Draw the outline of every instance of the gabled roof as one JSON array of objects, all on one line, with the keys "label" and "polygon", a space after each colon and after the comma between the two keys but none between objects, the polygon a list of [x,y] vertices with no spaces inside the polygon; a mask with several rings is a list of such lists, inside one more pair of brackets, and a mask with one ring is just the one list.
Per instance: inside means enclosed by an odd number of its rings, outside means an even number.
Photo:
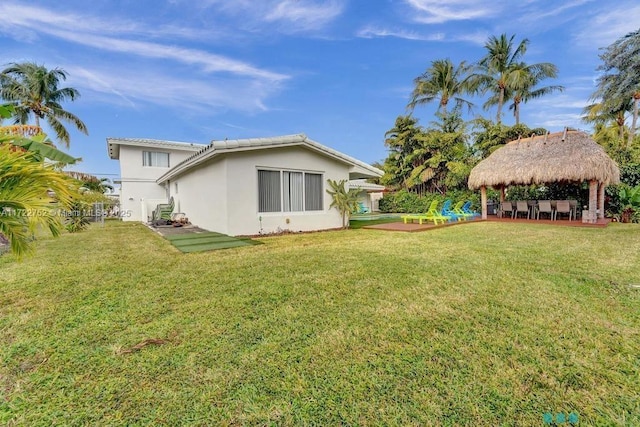
[{"label": "gabled roof", "polygon": [[275,137],[212,141],[208,146],[200,146],[200,150],[172,168],[158,179],[156,183],[162,183],[202,163],[221,155],[235,152],[250,151],[297,146],[301,146],[343,163],[350,165],[350,178],[366,178],[382,176],[383,171],[347,155],[330,148],[310,139],[305,134],[295,134]]},{"label": "gabled roof", "polygon": [[119,159],[120,145],[147,147],[157,149],[159,149],[193,151],[194,152],[199,150],[206,146],[202,144],[189,143],[150,139],[128,138],[107,138],[107,146],[109,157],[112,159]]}]

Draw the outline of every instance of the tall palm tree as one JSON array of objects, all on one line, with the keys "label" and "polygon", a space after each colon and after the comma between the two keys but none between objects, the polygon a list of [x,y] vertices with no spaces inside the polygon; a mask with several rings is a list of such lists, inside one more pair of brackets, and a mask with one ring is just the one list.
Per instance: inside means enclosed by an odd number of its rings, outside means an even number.
[{"label": "tall palm tree", "polygon": [[598,87],[592,96],[592,100],[601,100],[615,108],[615,104],[625,104],[631,99],[631,104],[628,110],[632,112],[632,121],[629,131],[627,143],[627,149],[631,148],[635,135],[639,113],[640,95],[640,29],[622,37],[607,47],[604,53],[599,56],[604,62],[598,69],[605,72],[598,80]]},{"label": "tall palm tree", "polygon": [[516,45],[514,41],[515,35],[508,37],[505,33],[497,37],[492,35],[485,44],[487,54],[479,61],[476,72],[471,76],[472,87],[482,93],[492,92],[494,96],[485,104],[485,108],[493,105],[497,105],[496,121],[500,124],[503,105],[510,95],[515,96],[517,91],[524,87],[532,88],[531,83],[532,78],[540,80],[549,77],[555,77],[558,69],[551,63],[542,63],[527,65],[521,60],[526,52],[529,43],[529,39],[524,39]]},{"label": "tall palm tree", "polygon": [[520,105],[534,99],[556,92],[561,92],[565,90],[564,86],[558,85],[554,85],[538,87],[541,81],[550,78],[556,78],[558,70],[555,65],[548,63],[536,64],[529,66],[523,63],[519,65],[527,73],[524,77],[512,91],[510,98],[513,102],[508,108],[514,112],[514,116],[516,121],[516,125],[520,124]]},{"label": "tall palm tree", "polygon": [[417,105],[428,103],[436,100],[439,101],[438,112],[447,114],[447,108],[449,101],[454,100],[457,107],[464,105],[470,108],[474,105],[460,96],[470,92],[469,81],[469,73],[472,68],[463,61],[456,68],[450,59],[432,61],[431,66],[421,75],[414,80],[414,87],[408,107],[412,111]]},{"label": "tall palm tree", "polygon": [[69,146],[70,136],[62,121],[72,124],[80,131],[87,134],[87,127],[78,117],[64,109],[60,103],[68,100],[73,101],[81,95],[75,88],[68,87],[60,88],[61,81],[66,80],[67,74],[64,70],[57,68],[49,70],[42,65],[27,62],[25,63],[12,63],[0,73],[0,96],[14,105],[15,110],[14,115],[15,123],[26,124],[32,114],[35,118],[35,125],[40,127],[40,119],[46,120],[56,134],[58,139],[67,147]]}]

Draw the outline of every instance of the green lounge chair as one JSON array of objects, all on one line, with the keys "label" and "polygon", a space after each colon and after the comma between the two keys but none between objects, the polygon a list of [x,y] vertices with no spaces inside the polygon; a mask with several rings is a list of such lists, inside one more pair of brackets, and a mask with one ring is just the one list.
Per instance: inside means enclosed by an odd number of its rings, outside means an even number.
[{"label": "green lounge chair", "polygon": [[465,206],[465,201],[463,200],[458,202],[457,202],[452,209],[452,212],[457,216],[459,220],[461,220],[465,221],[473,217],[473,214],[468,213],[463,210],[464,204]]},{"label": "green lounge chair", "polygon": [[410,221],[418,220],[419,224],[421,224],[425,221],[433,221],[434,225],[438,225],[438,221],[441,221],[443,223],[448,220],[448,217],[441,215],[438,209],[438,200],[432,201],[430,206],[426,213],[422,214],[411,214],[402,216],[403,221],[405,224]]},{"label": "green lounge chair", "polygon": [[158,204],[152,215],[152,221],[171,221],[171,215],[173,212],[174,206],[174,201],[173,197],[171,197],[168,204]]}]

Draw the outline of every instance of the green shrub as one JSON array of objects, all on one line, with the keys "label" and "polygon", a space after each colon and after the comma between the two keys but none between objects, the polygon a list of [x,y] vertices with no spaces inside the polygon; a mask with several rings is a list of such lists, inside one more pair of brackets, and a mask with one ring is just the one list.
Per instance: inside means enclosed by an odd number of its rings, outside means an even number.
[{"label": "green shrub", "polygon": [[439,204],[450,198],[454,203],[461,200],[472,200],[474,210],[479,208],[480,194],[469,190],[454,190],[450,191],[445,194],[435,193],[429,193],[422,195],[403,190],[392,193],[388,193],[380,200],[379,205],[381,212],[390,213],[422,213],[427,211],[433,200],[438,200]]}]

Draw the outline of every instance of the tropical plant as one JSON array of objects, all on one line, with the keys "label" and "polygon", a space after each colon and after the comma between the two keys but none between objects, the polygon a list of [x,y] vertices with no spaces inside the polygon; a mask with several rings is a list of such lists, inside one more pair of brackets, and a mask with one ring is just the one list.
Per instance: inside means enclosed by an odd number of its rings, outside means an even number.
[{"label": "tropical plant", "polygon": [[420,147],[420,140],[423,130],[418,124],[418,120],[410,116],[399,116],[396,120],[393,128],[385,133],[385,145],[389,150],[389,154],[385,160],[383,166],[384,174],[379,181],[383,184],[394,188],[407,187],[407,179],[416,165],[412,164],[412,158],[414,151]]},{"label": "tropical plant", "polygon": [[88,205],[79,201],[75,201],[70,205],[64,220],[64,225],[66,230],[72,233],[78,232],[83,230],[87,228],[90,224],[90,222],[87,213],[86,215]]},{"label": "tropical plant", "polygon": [[430,67],[420,76],[414,80],[414,87],[408,107],[412,112],[415,106],[438,100],[438,113],[447,114],[447,108],[449,101],[454,100],[456,108],[465,105],[470,108],[474,105],[470,102],[461,96],[470,92],[469,79],[469,73],[472,68],[463,61],[456,68],[449,58],[443,60],[436,60],[432,62]]},{"label": "tropical plant", "polygon": [[473,126],[474,130],[473,135],[474,141],[473,148],[476,156],[483,159],[490,155],[492,152],[501,147],[510,141],[516,140],[520,137],[525,138],[534,135],[543,135],[547,133],[547,130],[543,128],[530,128],[524,124],[519,124],[512,126],[508,126],[501,123],[495,123],[488,119],[482,118],[478,118],[473,121]]},{"label": "tropical plant", "polygon": [[[486,54],[478,63],[476,71],[472,74],[469,81],[472,88],[483,93],[492,92],[493,96],[484,104],[485,109],[497,104],[496,122],[501,123],[502,109],[505,101],[512,96],[520,95],[522,101],[523,94],[529,99],[533,99],[529,93],[534,93],[536,85],[542,80],[549,77],[556,77],[557,69],[552,63],[540,63],[528,65],[521,61],[526,52],[529,40],[525,39],[516,45],[514,43],[515,34],[508,38],[505,33],[497,37],[492,35],[485,44]],[[541,96],[546,93],[541,93],[536,96]]]},{"label": "tropical plant", "polygon": [[620,215],[622,222],[631,222],[635,213],[640,212],[640,185],[633,187],[621,184],[618,195],[621,210]]},{"label": "tropical plant", "polygon": [[347,180],[343,180],[337,181],[329,179],[327,181],[331,189],[326,189],[327,193],[331,195],[332,199],[330,206],[330,208],[335,208],[340,214],[342,218],[342,228],[348,228],[348,220],[352,212],[357,209],[358,193],[358,189],[346,189]]},{"label": "tropical plant", "polygon": [[68,176],[58,170],[53,165],[45,164],[34,157],[33,153],[15,150],[7,144],[0,144],[0,231],[9,241],[11,250],[19,257],[32,250],[30,244],[33,234],[38,226],[42,226],[49,230],[52,235],[57,236],[62,229],[62,224],[56,210],[62,209],[70,203],[73,193],[73,186]]},{"label": "tropical plant", "polygon": [[81,172],[77,172],[71,171],[72,172],[67,172],[70,176],[79,181],[81,190],[82,189],[100,194],[104,194],[113,190],[114,189],[110,182],[109,178],[99,178],[93,175]]},{"label": "tropical plant", "polygon": [[14,106],[13,116],[16,123],[27,124],[31,115],[35,116],[35,125],[40,127],[40,119],[45,120],[54,131],[58,139],[67,147],[69,146],[70,136],[62,121],[72,124],[81,132],[87,134],[87,127],[78,117],[64,109],[60,103],[68,100],[73,101],[81,95],[75,88],[68,87],[60,88],[61,81],[66,80],[67,74],[64,70],[57,68],[49,70],[42,65],[29,62],[23,63],[12,63],[0,73],[0,96]]}]

